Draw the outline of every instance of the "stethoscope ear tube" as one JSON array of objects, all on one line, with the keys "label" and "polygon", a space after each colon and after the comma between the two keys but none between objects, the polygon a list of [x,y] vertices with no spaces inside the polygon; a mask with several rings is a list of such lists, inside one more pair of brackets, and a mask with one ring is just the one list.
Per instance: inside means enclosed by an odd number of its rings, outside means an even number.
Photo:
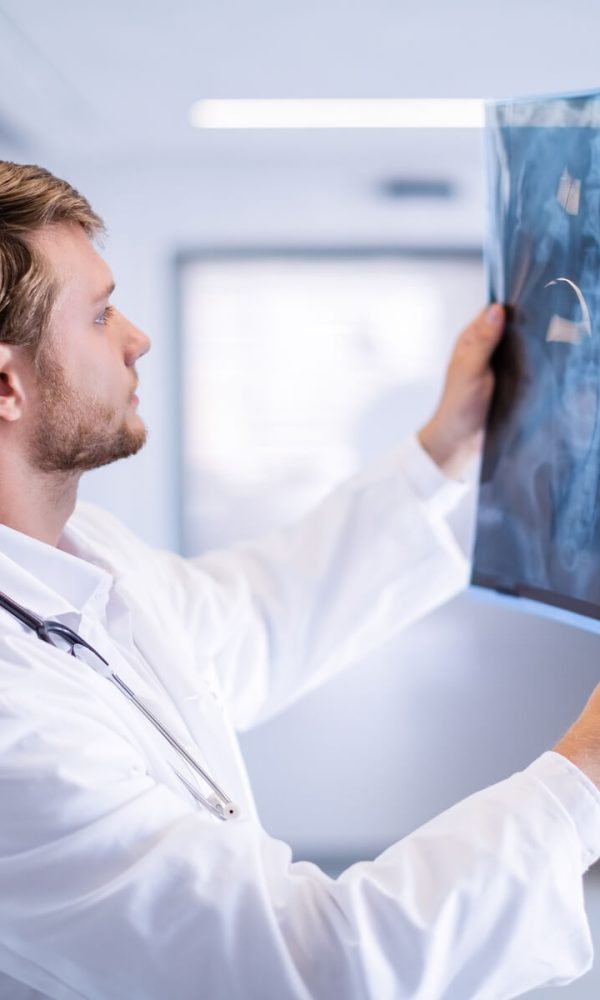
[{"label": "stethoscope ear tube", "polygon": [[214,780],[163,725],[160,721],[143,702],[139,699],[135,693],[114,671],[109,678],[119,689],[152,724],[189,766],[194,771],[212,788],[213,794],[207,797],[192,785],[178,769],[171,765],[176,774],[193,797],[204,805],[213,815],[222,820],[229,820],[238,816],[240,811],[238,806],[230,800],[221,788]]},{"label": "stethoscope ear tube", "polygon": [[182,772],[173,765],[171,765],[174,772],[193,798],[200,803],[217,818],[223,821],[227,821],[235,818],[239,815],[240,811],[238,806],[230,800],[220,801],[216,795],[212,794],[207,797],[202,794],[186,777]]}]

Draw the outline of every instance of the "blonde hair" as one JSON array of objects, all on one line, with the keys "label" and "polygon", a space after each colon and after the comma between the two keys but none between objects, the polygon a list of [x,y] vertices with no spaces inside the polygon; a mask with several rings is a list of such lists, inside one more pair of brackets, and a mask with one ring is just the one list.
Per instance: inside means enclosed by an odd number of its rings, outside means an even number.
[{"label": "blonde hair", "polygon": [[70,185],[39,166],[0,161],[0,343],[20,345],[29,349],[34,360],[38,357],[58,289],[44,262],[30,244],[30,236],[43,227],[61,223],[79,224],[90,239],[104,232],[104,224],[85,198]]}]

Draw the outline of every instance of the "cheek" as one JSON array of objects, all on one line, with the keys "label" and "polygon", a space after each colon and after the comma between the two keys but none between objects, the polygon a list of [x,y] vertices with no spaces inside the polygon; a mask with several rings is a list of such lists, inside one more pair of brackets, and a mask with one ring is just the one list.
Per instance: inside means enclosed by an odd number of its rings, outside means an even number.
[{"label": "cheek", "polygon": [[70,370],[74,385],[87,393],[91,393],[102,398],[118,391],[120,385],[124,380],[120,371],[118,361],[108,343],[103,341],[93,344],[93,349],[83,352],[78,352],[70,359]]}]

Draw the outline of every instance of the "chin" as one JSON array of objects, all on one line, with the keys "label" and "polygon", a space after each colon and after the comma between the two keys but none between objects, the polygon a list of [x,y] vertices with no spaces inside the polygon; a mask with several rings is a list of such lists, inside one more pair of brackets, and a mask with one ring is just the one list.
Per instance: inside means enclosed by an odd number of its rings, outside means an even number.
[{"label": "chin", "polygon": [[142,433],[145,435],[147,434],[147,429],[145,424],[141,417],[135,412],[127,415],[124,422],[124,426],[128,432],[136,435]]}]

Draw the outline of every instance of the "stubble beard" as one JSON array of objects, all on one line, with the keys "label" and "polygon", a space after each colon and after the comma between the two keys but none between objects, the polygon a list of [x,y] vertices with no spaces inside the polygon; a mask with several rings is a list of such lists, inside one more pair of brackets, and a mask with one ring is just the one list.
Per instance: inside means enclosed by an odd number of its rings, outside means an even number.
[{"label": "stubble beard", "polygon": [[97,468],[136,454],[143,446],[147,437],[147,430],[141,423],[135,428],[129,427],[125,420],[114,430],[116,411],[96,399],[86,399],[69,383],[62,367],[51,357],[42,353],[37,364],[39,376],[39,418],[30,441],[30,457],[35,468],[44,473],[79,473]]}]

